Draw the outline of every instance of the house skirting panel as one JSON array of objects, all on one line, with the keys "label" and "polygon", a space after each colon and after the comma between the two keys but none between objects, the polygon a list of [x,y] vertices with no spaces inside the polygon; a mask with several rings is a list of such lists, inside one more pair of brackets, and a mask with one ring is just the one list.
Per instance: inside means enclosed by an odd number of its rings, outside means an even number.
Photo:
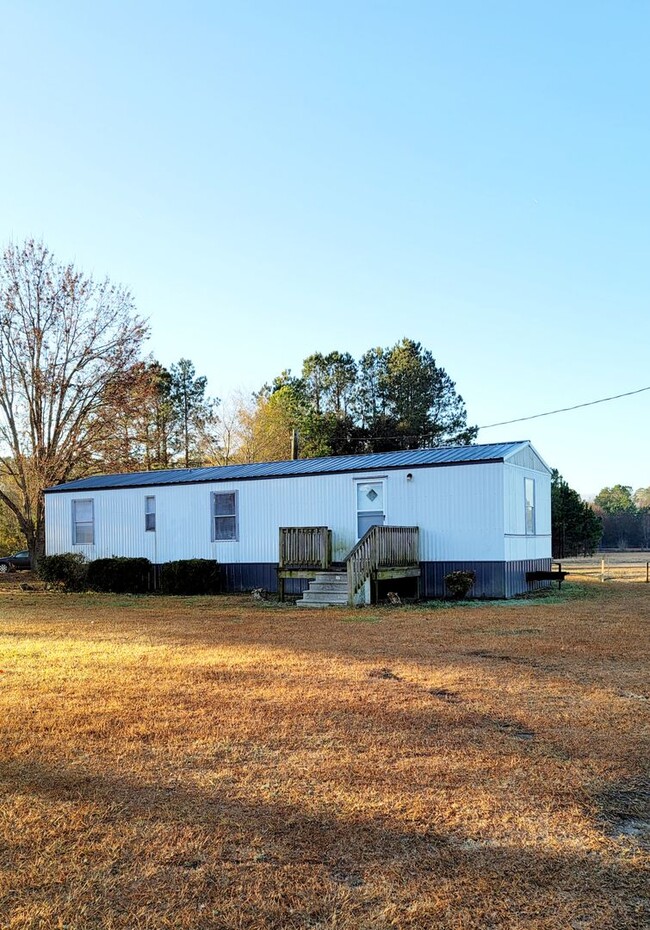
[{"label": "house skirting panel", "polygon": [[553,561],[549,558],[513,561],[505,563],[505,578],[506,598],[525,592],[549,587],[553,582],[547,581],[526,582],[526,572],[535,571],[551,571]]},{"label": "house skirting panel", "polygon": [[[507,562],[501,561],[455,561],[421,562],[421,598],[437,598],[447,596],[444,579],[449,572],[462,570],[475,572],[476,580],[470,595],[474,597],[497,598],[507,598],[521,593],[548,586],[550,582],[526,582],[527,571],[551,570],[551,558]],[[271,593],[277,592],[277,563],[231,563],[222,565],[224,590],[228,592],[238,592],[249,591],[254,588],[262,588]],[[286,594],[300,595],[309,586],[309,579],[286,579]]]},{"label": "house skirting panel", "polygon": [[[224,592],[242,592],[249,591],[255,588],[262,588],[268,592],[273,593],[278,592],[277,563],[231,563],[222,565]],[[309,587],[309,578],[285,579],[285,593],[289,595],[299,595]]]},{"label": "house skirting panel", "polygon": [[421,562],[421,598],[437,598],[447,596],[444,578],[447,574],[454,571],[473,571],[477,577],[470,593],[470,597],[505,598],[546,586],[551,582],[527,582],[525,576],[527,571],[550,570],[552,560],[548,559],[523,560],[510,562],[496,561],[455,561]]}]

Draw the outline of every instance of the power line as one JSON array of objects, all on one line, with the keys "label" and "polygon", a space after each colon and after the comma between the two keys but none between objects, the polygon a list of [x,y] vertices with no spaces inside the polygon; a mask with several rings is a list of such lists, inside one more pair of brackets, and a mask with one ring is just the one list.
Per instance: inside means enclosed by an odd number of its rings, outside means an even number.
[{"label": "power line", "polygon": [[[650,385],[643,388],[603,398],[588,402],[533,415],[485,425],[475,428],[478,430],[487,429],[499,426],[508,425],[553,415],[599,404],[649,391]],[[399,440],[414,439],[422,441],[437,435],[433,433],[419,433],[409,434],[401,433],[393,435],[382,435],[375,437],[355,437],[361,442],[369,439],[372,444],[373,438],[378,441],[387,440]],[[475,427],[467,427],[471,430]]]},{"label": "power line", "polygon": [[522,422],[582,408],[645,392],[650,390],[650,385],[640,389],[619,394],[588,402],[533,415],[490,424],[478,428],[485,429]]}]

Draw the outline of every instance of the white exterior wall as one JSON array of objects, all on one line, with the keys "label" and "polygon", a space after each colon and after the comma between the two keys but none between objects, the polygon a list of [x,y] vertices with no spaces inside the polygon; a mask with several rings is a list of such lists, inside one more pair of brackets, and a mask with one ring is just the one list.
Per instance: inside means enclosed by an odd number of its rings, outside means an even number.
[{"label": "white exterior wall", "polygon": [[[551,479],[550,474],[541,471],[506,463],[503,470],[505,511],[505,545],[506,561],[512,561],[551,558],[551,500],[550,495]],[[526,534],[524,478],[531,478],[535,483],[535,535]]]},{"label": "white exterior wall", "polygon": [[[297,477],[121,489],[51,493],[46,495],[47,554],[80,551],[89,559],[114,556],[144,556],[156,563],[185,558],[209,558],[224,563],[277,563],[279,526],[327,525],[333,530],[333,558],[340,561],[356,541],[356,486],[357,480],[384,481],[386,525],[420,525],[422,561],[460,560],[503,561],[507,557],[504,539],[504,497],[510,488],[502,462],[466,465]],[[211,541],[211,493],[236,490],[238,495],[238,541]],[[91,546],[72,546],[72,500],[94,500],[95,543]],[[145,496],[156,496],[156,532],[144,531]],[[516,522],[514,516],[508,516],[511,531]],[[516,474],[528,473],[526,469],[514,468]],[[540,473],[531,472],[538,481]],[[520,516],[524,519],[523,501]]]}]

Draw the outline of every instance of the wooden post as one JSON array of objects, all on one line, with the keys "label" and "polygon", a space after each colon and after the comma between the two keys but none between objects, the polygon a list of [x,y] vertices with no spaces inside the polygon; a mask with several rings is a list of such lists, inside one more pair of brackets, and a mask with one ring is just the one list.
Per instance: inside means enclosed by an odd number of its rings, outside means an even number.
[{"label": "wooden post", "polygon": [[604,583],[605,579],[605,560],[601,558],[601,583]]},{"label": "wooden post", "polygon": [[646,583],[650,583],[650,561],[646,561]]}]

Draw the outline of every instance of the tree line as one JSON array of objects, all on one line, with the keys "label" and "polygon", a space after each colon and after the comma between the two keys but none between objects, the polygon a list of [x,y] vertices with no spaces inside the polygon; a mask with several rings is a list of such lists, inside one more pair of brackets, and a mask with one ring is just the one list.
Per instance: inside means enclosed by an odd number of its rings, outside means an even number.
[{"label": "tree line", "polygon": [[593,503],[594,509],[601,519],[603,531],[602,544],[603,548],[637,548],[650,549],[650,487],[633,490],[631,486],[619,484],[610,487],[605,487],[596,496]]},{"label": "tree line", "polygon": [[578,493],[570,487],[557,470],[553,470],[551,484],[552,546],[552,554],[554,559],[591,555],[600,545],[602,533],[602,520],[591,505],[580,497]]},{"label": "tree line", "polygon": [[467,423],[466,407],[451,378],[423,345],[407,338],[389,348],[371,348],[356,361],[348,352],[316,353],[305,359],[299,376],[285,370],[249,398],[235,397],[217,412],[218,400],[207,395],[207,379],[197,374],[191,360],[181,359],[167,369],[155,359],[142,357],[149,325],[137,315],[131,292],[107,279],[97,281],[69,264],[60,263],[43,243],[32,240],[7,246],[0,259],[0,545],[23,539],[35,559],[44,551],[44,488],[92,474],[289,458],[292,431],[300,436],[300,456],[383,451],[473,441],[478,430]]},{"label": "tree line", "polygon": [[598,547],[624,549],[633,548],[650,549],[650,487],[633,490],[631,486],[619,484],[601,489],[592,502],[587,502],[571,489],[558,472],[554,470],[552,478],[552,518],[553,558],[559,558],[592,554]]},{"label": "tree line", "polygon": [[[479,430],[468,422],[466,406],[451,377],[423,344],[406,337],[390,347],[371,347],[356,359],[348,352],[313,353],[303,361],[299,375],[285,369],[250,397],[236,395],[223,403],[207,392],[207,377],[198,375],[191,360],[183,358],[168,367],[142,353],[149,326],[137,315],[130,291],[105,279],[98,282],[69,264],[60,263],[43,243],[32,240],[6,247],[0,259],[0,548],[6,551],[27,546],[35,558],[44,551],[44,488],[93,474],[283,460],[292,454],[292,434],[298,435],[299,457],[392,451],[473,442]],[[590,552],[597,546],[604,526],[606,538],[648,544],[650,488],[631,494],[630,488],[603,489],[591,508],[554,471],[552,484],[553,550],[555,557]]]},{"label": "tree line", "polygon": [[246,402],[240,398],[230,417],[225,416],[219,453],[225,461],[248,461],[289,458],[291,432],[298,432],[301,457],[393,451],[445,444],[469,444],[477,436],[477,427],[468,425],[465,403],[447,372],[437,364],[433,354],[418,342],[406,338],[391,347],[369,349],[356,361],[349,352],[314,353],[304,360],[299,376],[285,370]]}]

